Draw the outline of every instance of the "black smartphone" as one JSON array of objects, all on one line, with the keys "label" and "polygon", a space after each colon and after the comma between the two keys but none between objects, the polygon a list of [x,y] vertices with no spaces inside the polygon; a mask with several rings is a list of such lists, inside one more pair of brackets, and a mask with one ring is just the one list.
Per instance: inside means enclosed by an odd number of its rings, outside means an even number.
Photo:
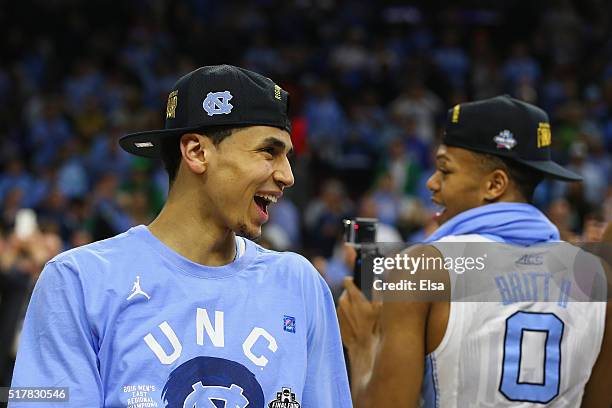
[{"label": "black smartphone", "polygon": [[353,271],[353,277],[355,285],[362,290],[367,299],[371,299],[371,293],[373,277],[372,273],[362,273],[362,266],[364,261],[371,260],[372,256],[377,253],[376,242],[376,233],[378,220],[375,218],[368,218],[358,217],[353,219],[347,219],[343,220],[344,230],[344,241],[355,248],[357,256]]}]

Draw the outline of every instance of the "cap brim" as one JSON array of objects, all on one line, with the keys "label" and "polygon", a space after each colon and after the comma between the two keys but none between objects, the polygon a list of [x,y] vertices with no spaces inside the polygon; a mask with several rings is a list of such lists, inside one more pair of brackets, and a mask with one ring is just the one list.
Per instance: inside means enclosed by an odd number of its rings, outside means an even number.
[{"label": "cap brim", "polygon": [[[566,169],[553,161],[549,160],[548,161],[528,160],[519,159],[512,157],[497,155],[499,157],[503,157],[508,159],[525,165],[539,171],[549,177],[566,181],[582,181],[583,177],[578,174]],[[469,146],[468,145],[451,140],[446,139],[442,142],[447,145],[461,148],[477,152],[495,155],[496,154],[487,149]]]},{"label": "cap brim", "polygon": [[556,163],[552,161],[537,161],[531,160],[511,159],[513,160],[535,169],[543,173],[552,178],[567,181],[581,181],[584,179],[580,175],[572,171],[568,170]]},{"label": "cap brim", "polygon": [[[207,126],[199,125],[198,126],[170,129],[165,129],[139,132],[130,134],[123,136],[119,139],[119,145],[126,151],[132,154],[153,159],[161,158],[161,140],[173,136],[180,136],[187,133],[200,131]],[[223,125],[216,126],[226,126],[234,128],[249,126],[267,126],[276,127],[286,131],[291,135],[291,127],[289,122],[284,126],[274,123],[268,123],[260,120],[252,122],[250,121],[241,121]],[[209,126],[209,128],[216,127],[213,125]]]},{"label": "cap brim", "polygon": [[126,135],[120,138],[119,145],[126,151],[132,154],[149,158],[161,158],[161,140],[168,137],[177,136],[196,130],[197,128],[191,127],[186,128],[167,129],[139,132]]}]

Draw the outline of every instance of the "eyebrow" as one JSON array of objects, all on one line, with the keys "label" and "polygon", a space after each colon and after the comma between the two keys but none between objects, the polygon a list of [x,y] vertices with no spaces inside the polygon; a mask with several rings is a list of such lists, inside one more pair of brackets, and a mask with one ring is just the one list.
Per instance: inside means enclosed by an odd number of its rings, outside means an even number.
[{"label": "eyebrow", "polygon": [[[275,137],[268,137],[262,141],[263,146],[264,145],[271,145],[284,151],[287,147],[287,145],[281,140]],[[292,156],[294,152],[293,148],[292,147],[287,151],[287,156]]]},{"label": "eyebrow", "polygon": [[450,160],[446,154],[444,153],[440,154],[437,154],[436,157],[436,161],[441,162],[443,161],[447,163],[451,161]]}]

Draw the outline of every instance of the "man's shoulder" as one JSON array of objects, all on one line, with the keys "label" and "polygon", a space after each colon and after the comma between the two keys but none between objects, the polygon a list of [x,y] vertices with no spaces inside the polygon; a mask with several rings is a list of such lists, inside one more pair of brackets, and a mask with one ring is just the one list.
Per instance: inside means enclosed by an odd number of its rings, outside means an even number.
[{"label": "man's shoulder", "polygon": [[298,253],[287,251],[277,251],[265,248],[251,241],[248,242],[255,246],[258,253],[258,262],[265,263],[268,269],[281,270],[295,276],[319,276],[319,274],[310,261],[302,255]]},{"label": "man's shoulder", "polygon": [[260,257],[267,262],[271,262],[288,263],[298,265],[312,266],[312,264],[301,254],[289,251],[278,251],[262,247],[262,246],[252,241],[247,240],[250,244],[255,246],[258,252]]},{"label": "man's shoulder", "polygon": [[478,234],[466,234],[462,235],[451,235],[445,236],[436,241],[432,243],[447,242],[496,242],[496,241],[488,237]]},{"label": "man's shoulder", "polygon": [[101,265],[113,261],[129,258],[134,256],[134,248],[137,240],[134,233],[134,228],[106,239],[97,241],[67,250],[57,255],[48,262],[55,263],[78,269],[86,267],[90,267],[97,264]]}]

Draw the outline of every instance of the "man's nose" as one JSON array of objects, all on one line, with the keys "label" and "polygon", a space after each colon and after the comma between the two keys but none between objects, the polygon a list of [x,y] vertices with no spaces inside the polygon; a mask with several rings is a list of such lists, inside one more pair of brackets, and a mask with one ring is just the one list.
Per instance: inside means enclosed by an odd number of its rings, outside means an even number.
[{"label": "man's nose", "polygon": [[285,157],[275,170],[273,174],[274,180],[278,183],[282,184],[284,188],[291,187],[294,183],[294,178],[291,167],[290,163],[287,157]]},{"label": "man's nose", "polygon": [[427,181],[426,185],[429,190],[433,192],[439,190],[439,185],[438,172],[436,171]]}]

